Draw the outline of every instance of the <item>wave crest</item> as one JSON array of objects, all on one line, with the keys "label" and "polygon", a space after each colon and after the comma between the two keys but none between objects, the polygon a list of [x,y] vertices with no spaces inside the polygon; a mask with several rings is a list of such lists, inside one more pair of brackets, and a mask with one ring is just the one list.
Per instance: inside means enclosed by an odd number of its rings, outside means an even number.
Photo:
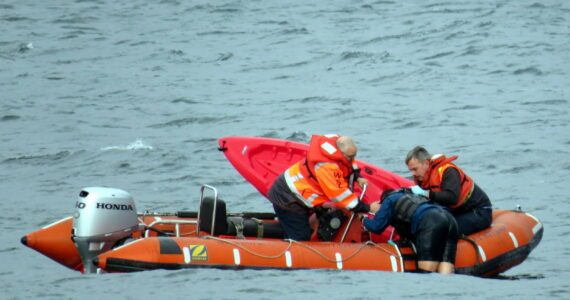
[{"label": "wave crest", "polygon": [[143,142],[142,139],[138,139],[133,142],[125,146],[110,146],[102,148],[101,149],[102,151],[119,150],[123,151],[128,150],[126,151],[135,150],[154,150],[153,146],[150,145]]}]

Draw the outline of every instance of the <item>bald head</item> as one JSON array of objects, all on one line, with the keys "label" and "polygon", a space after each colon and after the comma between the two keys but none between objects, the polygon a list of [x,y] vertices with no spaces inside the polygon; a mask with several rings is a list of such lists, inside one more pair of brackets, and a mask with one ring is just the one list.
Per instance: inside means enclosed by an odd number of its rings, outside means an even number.
[{"label": "bald head", "polygon": [[357,147],[353,140],[350,138],[346,136],[342,136],[337,139],[336,144],[339,149],[343,154],[346,159],[350,162],[352,162],[356,156],[357,152]]}]

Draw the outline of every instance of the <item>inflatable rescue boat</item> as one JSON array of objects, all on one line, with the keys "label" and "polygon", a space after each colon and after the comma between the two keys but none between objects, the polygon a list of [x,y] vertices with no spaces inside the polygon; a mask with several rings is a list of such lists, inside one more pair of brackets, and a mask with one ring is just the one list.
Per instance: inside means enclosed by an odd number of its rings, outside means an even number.
[{"label": "inflatable rescue boat", "polygon": [[[90,187],[82,189],[76,202],[74,215],[60,220],[22,237],[22,243],[67,267],[85,273],[126,272],[159,269],[203,268],[306,269],[372,270],[396,272],[413,272],[418,270],[413,243],[401,239],[391,226],[380,236],[364,231],[359,216],[349,211],[339,210],[321,212],[311,241],[305,242],[283,239],[283,232],[274,214],[254,212],[228,213],[225,201],[219,197],[217,189],[204,184],[200,189],[198,210],[166,213],[138,213],[132,196],[127,192],[116,188]],[[493,226],[480,232],[461,238],[458,243],[455,267],[457,273],[486,277],[494,276],[523,262],[540,241],[543,233],[542,223],[535,217],[519,210],[493,210]],[[247,137],[232,137],[219,140],[219,148],[238,171],[265,196],[276,177],[289,166],[303,157],[307,150],[307,145],[283,140]],[[370,181],[365,190],[355,189],[366,202],[377,201],[382,191],[413,185],[410,181],[398,175],[357,160],[362,175]]]}]

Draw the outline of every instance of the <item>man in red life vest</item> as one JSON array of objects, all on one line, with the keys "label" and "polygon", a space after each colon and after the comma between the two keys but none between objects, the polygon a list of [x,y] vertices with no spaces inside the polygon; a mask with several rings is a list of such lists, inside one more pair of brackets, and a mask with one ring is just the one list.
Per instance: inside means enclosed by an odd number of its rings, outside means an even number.
[{"label": "man in red life vest", "polygon": [[268,193],[269,200],[273,205],[276,214],[285,233],[285,238],[301,241],[309,241],[313,232],[308,220],[314,207],[331,205],[356,212],[364,212],[375,211],[379,210],[379,202],[369,205],[359,200],[358,196],[350,190],[355,179],[361,186],[367,184],[367,180],[359,176],[359,172],[353,161],[357,153],[357,148],[353,140],[345,136],[329,136],[313,135],[306,158],[296,163],[290,167],[276,179]]},{"label": "man in red life vest", "polygon": [[441,154],[432,155],[423,147],[417,146],[408,153],[405,161],[410,171],[417,186],[411,188],[413,193],[425,196],[436,203],[449,208],[457,221],[458,229],[459,234],[469,235],[489,227],[492,221],[492,208],[490,200],[484,191],[468,176],[458,167],[451,162],[458,158],[454,156],[448,158]]}]

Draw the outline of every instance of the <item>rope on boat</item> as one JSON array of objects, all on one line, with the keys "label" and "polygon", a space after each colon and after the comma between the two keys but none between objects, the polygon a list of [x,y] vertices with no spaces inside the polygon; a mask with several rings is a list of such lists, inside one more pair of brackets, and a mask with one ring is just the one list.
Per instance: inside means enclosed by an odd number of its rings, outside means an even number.
[{"label": "rope on boat", "polygon": [[248,249],[241,245],[229,240],[216,237],[212,236],[204,236],[204,238],[212,239],[218,241],[227,243],[239,248],[255,256],[268,259],[275,259],[280,257],[284,255],[286,251],[290,249],[292,246],[292,242],[294,242],[293,240],[289,240],[289,243],[286,249],[281,252],[280,254],[273,256],[261,255],[263,254],[256,253]]},{"label": "rope on boat", "polygon": [[341,262],[345,262],[349,260],[355,256],[360,252],[367,246],[371,246],[391,255],[393,255],[393,252],[391,252],[380,245],[370,241],[363,243],[355,252],[343,259],[339,261],[330,258],[325,255],[318,250],[311,246],[294,240],[288,239],[284,241],[288,241],[288,246],[280,254],[272,256],[263,255],[252,251],[239,244],[234,242],[230,240],[220,238],[212,236],[205,236],[204,238],[212,239],[218,241],[230,244],[245,251],[246,252],[252,255],[268,259],[275,259],[280,257],[284,255],[292,246],[294,244],[301,246],[311,251],[320,256],[327,261],[333,263]]},{"label": "rope on boat", "polygon": [[295,241],[289,240],[312,251],[320,256],[327,261],[334,263],[341,262],[345,262],[349,260],[355,256],[360,252],[367,246],[369,245],[379,249],[389,254],[393,254],[374,242],[368,241],[361,245],[355,252],[343,259],[339,261],[335,260],[337,259],[332,259],[326,256],[316,249],[306,244],[301,243],[297,241]]},{"label": "rope on boat", "polygon": [[197,230],[192,231],[187,233],[181,233],[178,235],[182,237],[185,236],[195,236],[197,234]]},{"label": "rope on boat", "polygon": [[[372,245],[372,246],[381,250],[391,255],[395,255],[393,254],[395,253],[391,252],[383,247],[382,246],[370,241],[367,241],[366,244]],[[399,253],[399,251],[397,247],[395,247],[398,253]]]}]

